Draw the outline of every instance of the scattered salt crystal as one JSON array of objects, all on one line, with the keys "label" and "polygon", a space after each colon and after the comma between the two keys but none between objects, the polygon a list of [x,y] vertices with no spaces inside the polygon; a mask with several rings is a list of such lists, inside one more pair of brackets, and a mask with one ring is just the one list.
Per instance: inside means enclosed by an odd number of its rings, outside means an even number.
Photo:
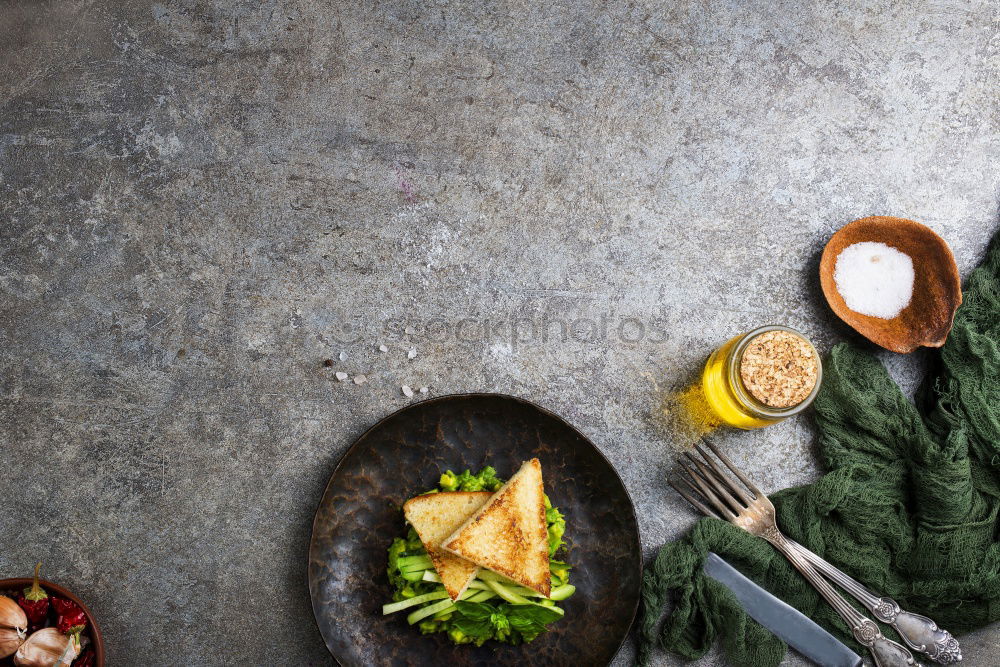
[{"label": "scattered salt crystal", "polygon": [[843,249],[836,259],[834,278],[837,290],[843,298],[848,308],[860,314],[886,319],[891,319],[899,315],[910,303],[913,291],[914,271],[912,258],[897,249],[880,242],[860,242]]},{"label": "scattered salt crystal", "polygon": [[349,375],[345,372],[339,371],[335,373],[335,376],[337,380],[342,382],[347,380]]},{"label": "scattered salt crystal", "polygon": [[403,394],[407,397],[412,397],[414,394],[412,388],[406,385],[402,385],[401,389]]},{"label": "scattered salt crystal", "polygon": [[378,346],[380,347],[378,348],[380,352],[386,352],[388,351],[388,347],[385,345],[383,344]]},{"label": "scattered salt crystal", "polygon": [[407,357],[409,359],[414,359],[417,355],[417,353],[416,348],[411,348],[408,352]]},{"label": "scattered salt crystal", "polygon": [[341,351],[339,354],[339,360],[343,362],[344,360],[345,362],[347,358],[347,354],[345,351]]},{"label": "scattered salt crystal", "polygon": [[367,381],[367,377],[365,375],[361,374],[362,375],[358,375],[353,378],[353,382],[357,385],[359,385],[363,384]]},{"label": "scattered salt crystal", "polygon": [[413,335],[415,334],[415,330],[411,327],[408,326],[404,328],[404,333],[409,335]]},{"label": "scattered salt crystal", "polygon": [[428,391],[428,387],[420,387],[419,392],[422,394],[426,394]]}]

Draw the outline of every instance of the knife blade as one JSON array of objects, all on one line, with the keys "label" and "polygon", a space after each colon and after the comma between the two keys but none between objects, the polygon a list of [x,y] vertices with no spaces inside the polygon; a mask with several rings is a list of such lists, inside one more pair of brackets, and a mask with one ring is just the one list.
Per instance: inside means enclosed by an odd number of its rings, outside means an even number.
[{"label": "knife blade", "polygon": [[822,667],[863,667],[863,661],[859,656],[828,632],[797,610],[771,594],[746,577],[715,553],[709,552],[704,567],[705,574],[719,582],[731,591],[750,616],[804,656]]}]

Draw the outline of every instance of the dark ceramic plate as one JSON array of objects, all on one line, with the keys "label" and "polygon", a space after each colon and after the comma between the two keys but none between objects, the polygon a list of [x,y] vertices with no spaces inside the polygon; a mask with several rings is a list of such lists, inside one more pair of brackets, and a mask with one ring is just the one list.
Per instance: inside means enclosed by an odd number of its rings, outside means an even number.
[{"label": "dark ceramic plate", "polygon": [[[629,631],[638,606],[641,571],[640,543],[633,504],[618,474],[595,446],[563,419],[524,400],[495,394],[451,395],[408,406],[379,422],[350,447],[333,474],[315,516],[309,558],[309,583],[314,613],[328,648],[341,665],[605,665],[612,659]],[[392,538],[405,532],[401,506],[406,499],[435,485],[441,472],[494,466],[503,479],[513,474],[523,461],[536,456],[541,460],[546,493],[566,517],[568,550],[560,556],[572,566],[571,581],[578,588],[574,596],[562,604],[566,616],[532,643],[516,647],[489,641],[482,647],[452,645],[442,633],[423,635],[406,623],[405,612],[382,617],[381,606],[390,599],[386,550]]]}]

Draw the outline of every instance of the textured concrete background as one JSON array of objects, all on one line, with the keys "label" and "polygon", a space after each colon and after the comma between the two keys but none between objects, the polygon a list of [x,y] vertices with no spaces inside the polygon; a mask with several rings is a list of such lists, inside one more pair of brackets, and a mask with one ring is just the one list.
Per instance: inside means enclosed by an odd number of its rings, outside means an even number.
[{"label": "textured concrete background", "polygon": [[[656,415],[664,392],[682,386],[714,346],[737,332],[772,321],[800,327],[824,348],[848,335],[820,302],[815,269],[822,244],[837,227],[864,214],[894,214],[926,222],[951,242],[963,274],[975,265],[998,222],[1000,131],[1000,8],[991,0],[940,2],[465,2],[65,2],[0,3],[0,425],[6,472],[0,482],[0,576],[26,575],[40,557],[49,576],[84,594],[104,624],[113,664],[326,664],[330,660],[312,621],[305,581],[306,550],[314,507],[341,451],[372,422],[409,402],[399,386],[428,386],[430,394],[496,390],[530,398],[570,419],[602,448],[632,488],[647,552],[688,529],[695,517],[661,481],[676,454]],[[724,444],[768,490],[808,481],[817,474],[812,427],[804,418],[756,433],[727,433]],[[1000,627],[966,640],[968,665],[998,665]],[[896,374],[912,385],[920,362],[888,356]],[[369,377],[361,386],[333,380],[337,370]]]}]

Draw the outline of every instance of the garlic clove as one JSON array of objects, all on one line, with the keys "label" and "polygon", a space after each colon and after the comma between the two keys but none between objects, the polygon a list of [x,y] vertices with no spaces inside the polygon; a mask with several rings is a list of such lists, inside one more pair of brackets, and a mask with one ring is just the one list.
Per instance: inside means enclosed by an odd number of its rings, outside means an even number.
[{"label": "garlic clove", "polygon": [[74,659],[79,655],[81,648],[77,635],[67,635],[54,628],[44,628],[31,634],[16,652],[13,663],[19,667],[69,667]]},{"label": "garlic clove", "polygon": [[6,596],[0,595],[0,659],[10,656],[23,644],[27,635],[28,619],[22,608],[12,599]]},{"label": "garlic clove", "polygon": [[26,637],[26,631],[24,630],[9,628],[0,628],[0,659],[5,658],[15,653],[25,641]]}]

